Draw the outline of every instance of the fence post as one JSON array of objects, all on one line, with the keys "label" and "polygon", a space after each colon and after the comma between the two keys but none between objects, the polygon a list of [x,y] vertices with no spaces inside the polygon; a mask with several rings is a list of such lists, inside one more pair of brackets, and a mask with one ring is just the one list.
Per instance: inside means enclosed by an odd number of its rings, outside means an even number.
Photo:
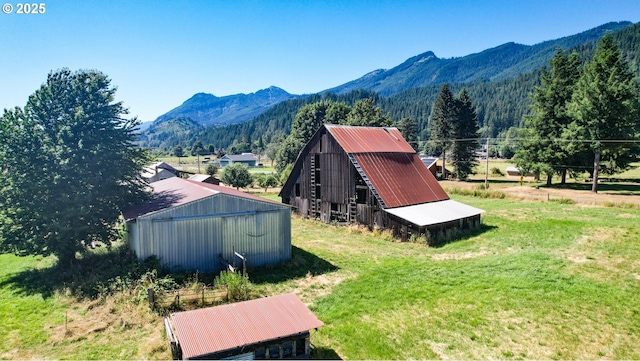
[{"label": "fence post", "polygon": [[155,302],[154,291],[152,287],[148,288],[148,295],[149,305],[152,310],[156,309],[155,308]]},{"label": "fence post", "polygon": [[205,301],[205,290],[206,286],[203,286],[202,289],[202,304],[204,307]]}]

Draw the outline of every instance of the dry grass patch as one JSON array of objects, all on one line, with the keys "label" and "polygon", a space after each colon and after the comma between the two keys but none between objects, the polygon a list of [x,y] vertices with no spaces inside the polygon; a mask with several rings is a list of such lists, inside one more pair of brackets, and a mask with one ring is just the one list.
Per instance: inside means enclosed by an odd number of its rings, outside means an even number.
[{"label": "dry grass patch", "polygon": [[[122,359],[136,359],[147,358],[170,359],[171,357],[165,338],[162,333],[162,317],[150,311],[146,305],[124,304],[112,297],[101,300],[95,300],[89,303],[83,302],[76,302],[70,305],[65,314],[58,318],[47,327],[55,354],[49,357],[58,357],[62,355],[76,355],[80,358],[94,358],[89,354],[81,354],[77,347],[79,343],[91,343],[93,347],[99,348],[114,349],[115,356]],[[130,349],[117,350],[119,344],[124,341],[132,341],[137,339],[137,347]]]},{"label": "dry grass patch", "polygon": [[557,252],[561,257],[572,262],[576,273],[584,274],[596,280],[603,281],[615,281],[631,277],[635,277],[633,271],[640,268],[640,261],[632,254],[627,253],[624,251],[627,242],[634,242],[629,237],[626,230],[617,228],[608,228],[600,227],[591,230],[575,240],[569,248],[562,249],[558,249]]}]

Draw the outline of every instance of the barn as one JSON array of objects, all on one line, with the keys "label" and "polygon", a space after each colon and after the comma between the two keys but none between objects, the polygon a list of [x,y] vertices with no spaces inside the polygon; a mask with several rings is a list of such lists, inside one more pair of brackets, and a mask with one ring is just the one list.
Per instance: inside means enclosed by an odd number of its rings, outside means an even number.
[{"label": "barn", "polygon": [[291,258],[291,211],[289,206],[225,187],[174,177],[152,183],[153,195],[151,200],[126,210],[123,214],[126,224],[128,245],[141,260],[151,256],[157,256],[163,264],[176,271],[185,270],[197,270],[201,272],[217,272],[224,266],[222,259],[232,263],[235,251],[244,256],[248,267],[256,267],[283,262]]},{"label": "barn", "polygon": [[300,152],[291,172],[280,193],[283,203],[291,205],[294,211],[304,216],[319,219],[325,222],[358,223],[377,229],[388,229],[403,240],[424,234],[439,235],[451,229],[479,227],[482,210],[451,200],[432,174],[396,128],[366,127],[356,127],[324,124]]},{"label": "barn", "polygon": [[170,314],[165,320],[165,328],[174,359],[241,359],[245,360],[262,359],[308,359],[310,355],[310,331],[324,325],[299,299],[295,294],[290,293],[230,304]]}]

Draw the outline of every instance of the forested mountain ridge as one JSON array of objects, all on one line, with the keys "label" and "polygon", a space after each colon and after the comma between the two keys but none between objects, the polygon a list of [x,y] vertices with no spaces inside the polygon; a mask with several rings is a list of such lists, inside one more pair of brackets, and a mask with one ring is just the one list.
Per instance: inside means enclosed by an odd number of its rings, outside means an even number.
[{"label": "forested mountain ridge", "polygon": [[189,118],[195,123],[206,126],[217,126],[241,123],[257,116],[276,104],[297,97],[278,87],[273,86],[250,94],[238,94],[220,97],[205,93],[198,93],[193,96],[182,104],[157,118],[154,123],[160,122],[179,117]]},{"label": "forested mountain ridge", "polygon": [[186,117],[180,117],[176,118],[164,119],[154,121],[147,129],[142,132],[138,139],[138,143],[143,147],[159,149],[168,149],[180,144],[191,144],[194,136],[204,129],[203,126]]},{"label": "forested mountain ridge", "polygon": [[545,65],[558,47],[565,49],[572,48],[597,39],[607,32],[620,30],[633,24],[629,22],[612,22],[578,34],[529,46],[511,42],[478,53],[457,58],[443,59],[439,58],[431,51],[412,57],[401,64],[388,70],[379,69],[369,73],[360,78],[325,91],[342,95],[358,88],[376,92],[384,96],[389,96],[407,89],[446,83],[461,83],[481,81],[497,81],[514,77],[520,74],[530,72]]},{"label": "forested mountain ridge", "polygon": [[[178,144],[189,147],[196,139],[219,148],[227,148],[232,144],[257,142],[258,138],[263,144],[267,144],[287,134],[291,128],[291,123],[298,109],[304,105],[328,98],[352,105],[355,101],[364,97],[373,97],[376,103],[396,121],[406,117],[413,117],[417,122],[421,140],[426,140],[428,136],[428,119],[432,105],[438,93],[440,84],[410,88],[386,97],[371,91],[360,90],[338,95],[330,93],[318,94],[282,102],[256,117],[244,123],[220,127],[209,127],[197,129],[190,129],[190,135],[172,139],[163,136],[162,146],[158,147],[158,142],[150,143],[142,142],[141,145],[168,150]],[[530,113],[529,107],[531,100],[529,96],[539,82],[541,68],[547,65],[557,47],[577,52],[584,61],[592,56],[600,31],[608,26],[602,26],[574,36],[585,41],[573,47],[556,46],[549,48],[546,44],[554,41],[534,45],[549,50],[548,55],[544,51],[536,54],[544,59],[542,65],[527,72],[514,73],[511,77],[506,76],[501,80],[490,80],[485,78],[466,82],[449,82],[451,91],[456,93],[465,86],[476,110],[482,135],[494,137],[512,127],[522,126],[523,115]],[[621,51],[640,79],[640,22],[611,33],[619,46]],[[403,63],[407,66],[433,54],[428,52],[412,58]],[[522,68],[529,63],[537,63],[541,61],[533,58],[518,62]],[[369,78],[374,78],[385,71],[381,70],[369,73]],[[501,47],[517,49],[521,47],[516,44],[506,44]],[[568,43],[567,37],[559,40],[560,44]],[[491,49],[499,53],[504,49],[498,47]],[[422,62],[439,61],[434,59],[427,59]],[[630,23],[613,23],[622,26]],[[515,71],[516,67],[511,67],[510,71]]]}]

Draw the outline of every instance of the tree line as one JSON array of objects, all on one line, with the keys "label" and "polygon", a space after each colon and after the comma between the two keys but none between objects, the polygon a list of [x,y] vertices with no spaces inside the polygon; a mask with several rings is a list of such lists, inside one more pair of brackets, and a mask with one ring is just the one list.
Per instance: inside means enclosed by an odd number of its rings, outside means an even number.
[{"label": "tree line", "polygon": [[597,193],[599,173],[614,174],[631,168],[631,162],[638,160],[640,132],[640,89],[632,69],[614,42],[610,33],[599,40],[593,57],[582,66],[579,56],[575,51],[569,55],[559,49],[550,63],[550,68],[543,71],[540,86],[536,87],[533,96],[532,115],[525,117],[525,124],[515,157],[517,165],[523,170],[546,174],[549,185],[554,174],[560,174],[564,184],[567,172],[588,172],[593,181],[592,191]]}]

